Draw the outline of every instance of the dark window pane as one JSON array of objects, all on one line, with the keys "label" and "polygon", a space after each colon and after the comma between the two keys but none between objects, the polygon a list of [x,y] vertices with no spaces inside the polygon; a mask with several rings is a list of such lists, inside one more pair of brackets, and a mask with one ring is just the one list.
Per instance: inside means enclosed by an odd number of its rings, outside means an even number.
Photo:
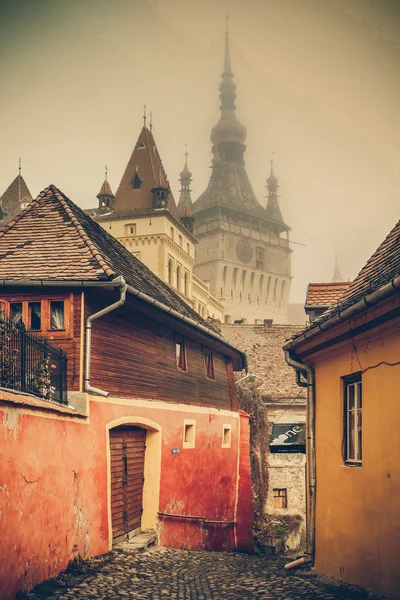
[{"label": "dark window pane", "polygon": [[62,330],[65,328],[64,323],[64,301],[51,301],[50,304],[50,323],[51,329],[56,330]]},{"label": "dark window pane", "polygon": [[10,306],[10,313],[11,319],[13,323],[18,324],[22,322],[22,303],[11,303]]},{"label": "dark window pane", "polygon": [[31,331],[41,331],[41,302],[28,302],[29,324]]}]

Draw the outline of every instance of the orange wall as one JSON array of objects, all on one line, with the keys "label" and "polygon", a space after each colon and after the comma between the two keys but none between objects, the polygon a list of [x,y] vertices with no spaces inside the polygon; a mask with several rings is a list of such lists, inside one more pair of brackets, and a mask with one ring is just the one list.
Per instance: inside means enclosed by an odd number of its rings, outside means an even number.
[{"label": "orange wall", "polygon": [[[251,516],[248,511],[250,486],[243,488],[242,497],[237,505],[239,421],[238,414],[192,407],[175,408],[169,404],[165,408],[155,407],[149,402],[136,407],[125,400],[122,404],[99,398],[90,402],[90,418],[83,421],[68,417],[58,417],[54,414],[0,405],[0,442],[2,449],[0,472],[0,503],[1,525],[0,548],[0,585],[2,600],[12,599],[18,589],[30,589],[38,582],[59,573],[77,555],[98,555],[109,551],[106,426],[109,422],[128,416],[155,421],[162,430],[160,495],[159,511],[201,517],[210,520],[235,520],[236,510],[241,514],[241,533],[243,540],[251,534]],[[161,544],[189,548],[232,549],[234,545],[234,527],[215,524],[204,527],[191,519],[183,528],[177,521],[163,519],[159,529]],[[196,448],[182,449],[183,420],[196,419]],[[221,448],[223,424],[230,424],[232,428],[231,448]],[[248,465],[248,430],[242,434],[240,448],[246,455],[241,462]],[[180,448],[180,454],[172,455],[171,448]]]},{"label": "orange wall", "polygon": [[[362,334],[351,342],[345,342],[320,353],[305,361],[314,363],[316,380],[316,570],[329,576],[354,583],[397,600],[400,596],[400,365],[391,367],[382,365],[362,374],[363,404],[363,464],[360,468],[344,466],[341,452],[343,417],[342,377],[385,361],[392,363],[400,360],[400,319],[389,324]],[[358,349],[356,355],[353,345]]]}]

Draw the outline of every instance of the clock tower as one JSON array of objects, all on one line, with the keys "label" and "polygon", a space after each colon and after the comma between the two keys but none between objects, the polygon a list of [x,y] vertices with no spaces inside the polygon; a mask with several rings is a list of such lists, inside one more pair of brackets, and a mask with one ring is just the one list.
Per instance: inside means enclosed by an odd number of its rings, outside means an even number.
[{"label": "clock tower", "polygon": [[200,278],[210,283],[210,290],[225,306],[225,322],[242,321],[248,323],[262,323],[264,319],[272,319],[278,323],[286,323],[291,279],[291,250],[289,246],[289,228],[284,222],[278,200],[278,181],[274,173],[272,159],[267,185],[267,207],[263,207],[256,198],[246,171],[244,161],[246,129],[236,117],[235,94],[236,88],[231,67],[228,25],[225,35],[225,49],[224,66],[220,85],[221,117],[211,132],[212,154],[212,172],[206,189],[192,206],[192,212],[195,219],[193,232],[198,241],[196,252],[194,273]]}]

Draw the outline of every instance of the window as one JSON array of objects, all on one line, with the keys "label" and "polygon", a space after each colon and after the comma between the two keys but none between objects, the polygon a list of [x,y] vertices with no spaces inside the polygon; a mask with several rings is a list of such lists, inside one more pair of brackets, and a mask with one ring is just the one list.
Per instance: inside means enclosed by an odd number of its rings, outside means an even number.
[{"label": "window", "polygon": [[132,185],[133,189],[140,189],[142,181],[141,180],[137,171],[136,171],[132,180]]},{"label": "window", "polygon": [[20,324],[22,321],[22,303],[11,303],[10,306],[10,317],[12,322],[16,324]]},{"label": "window", "polygon": [[185,271],[184,278],[184,292],[185,296],[189,296],[189,273],[186,269]]},{"label": "window", "polygon": [[195,446],[195,420],[189,420],[185,419],[184,421],[183,438],[183,448],[194,448]]},{"label": "window", "polygon": [[231,425],[223,425],[222,444],[222,448],[230,448],[231,446]]},{"label": "window", "polygon": [[264,249],[259,247],[257,247],[256,250],[256,268],[262,270],[264,269]]},{"label": "window", "polygon": [[174,230],[172,226],[170,229],[170,236],[172,241],[174,241]]},{"label": "window", "polygon": [[180,290],[180,286],[181,272],[181,268],[179,264],[176,269],[176,288],[179,292]]},{"label": "window", "polygon": [[211,351],[205,350],[204,352],[204,356],[205,372],[207,379],[215,380],[215,373],[213,355]]},{"label": "window", "polygon": [[41,331],[41,302],[28,302],[28,328],[32,331]]},{"label": "window", "polygon": [[286,509],[287,507],[287,489],[285,488],[274,488],[273,491],[273,507],[276,509]]},{"label": "window", "polygon": [[187,245],[187,254],[190,255],[190,246],[188,242]]},{"label": "window", "polygon": [[361,465],[362,461],[362,389],[361,372],[345,378],[344,379],[344,461],[350,464]]},{"label": "window", "polygon": [[24,323],[25,327],[29,330],[35,332],[46,332],[65,331],[67,329],[66,324],[65,300],[36,299],[24,300],[10,303],[10,319],[16,324]]},{"label": "window", "polygon": [[180,247],[183,247],[183,240],[182,235],[179,235],[178,238]]},{"label": "window", "polygon": [[172,285],[173,271],[173,263],[172,258],[169,258],[168,263],[168,282],[171,286]]},{"label": "window", "polygon": [[176,360],[176,366],[178,371],[182,371],[187,372],[187,364],[186,351],[184,339],[180,337],[175,337]]},{"label": "window", "polygon": [[134,223],[130,223],[126,225],[125,226],[125,235],[136,235],[136,224]]},{"label": "window", "polygon": [[65,330],[64,319],[64,301],[50,301],[50,328],[54,330]]}]

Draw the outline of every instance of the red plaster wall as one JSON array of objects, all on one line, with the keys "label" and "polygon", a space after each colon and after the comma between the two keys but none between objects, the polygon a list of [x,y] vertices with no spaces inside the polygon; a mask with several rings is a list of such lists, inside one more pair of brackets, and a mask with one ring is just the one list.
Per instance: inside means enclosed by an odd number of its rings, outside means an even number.
[{"label": "red plaster wall", "polygon": [[[0,547],[0,587],[2,600],[11,600],[19,589],[30,589],[37,583],[65,569],[69,561],[78,555],[99,555],[108,551],[108,510],[107,501],[106,424],[125,416],[142,417],[156,421],[162,428],[162,452],[160,498],[160,512],[203,517],[201,521],[160,517],[159,536],[161,544],[181,548],[228,550],[234,549],[233,525],[207,524],[204,520],[233,521],[235,512],[238,440],[238,417],[206,414],[190,411],[181,411],[113,404],[107,401],[90,402],[90,420],[61,419],[52,413],[34,412],[0,405],[0,441],[2,452],[0,467],[0,506],[1,524]],[[184,418],[196,419],[196,448],[182,449],[183,423]],[[244,501],[243,507],[251,501],[251,491],[245,483],[244,452],[248,451],[245,440],[245,428],[242,427],[241,446],[241,487],[244,494],[250,494],[250,500]],[[241,540],[252,533],[248,513],[240,508],[238,515],[238,533]],[[221,448],[223,424],[232,424],[232,448]],[[172,448],[180,448],[180,454],[171,454]]]}]

